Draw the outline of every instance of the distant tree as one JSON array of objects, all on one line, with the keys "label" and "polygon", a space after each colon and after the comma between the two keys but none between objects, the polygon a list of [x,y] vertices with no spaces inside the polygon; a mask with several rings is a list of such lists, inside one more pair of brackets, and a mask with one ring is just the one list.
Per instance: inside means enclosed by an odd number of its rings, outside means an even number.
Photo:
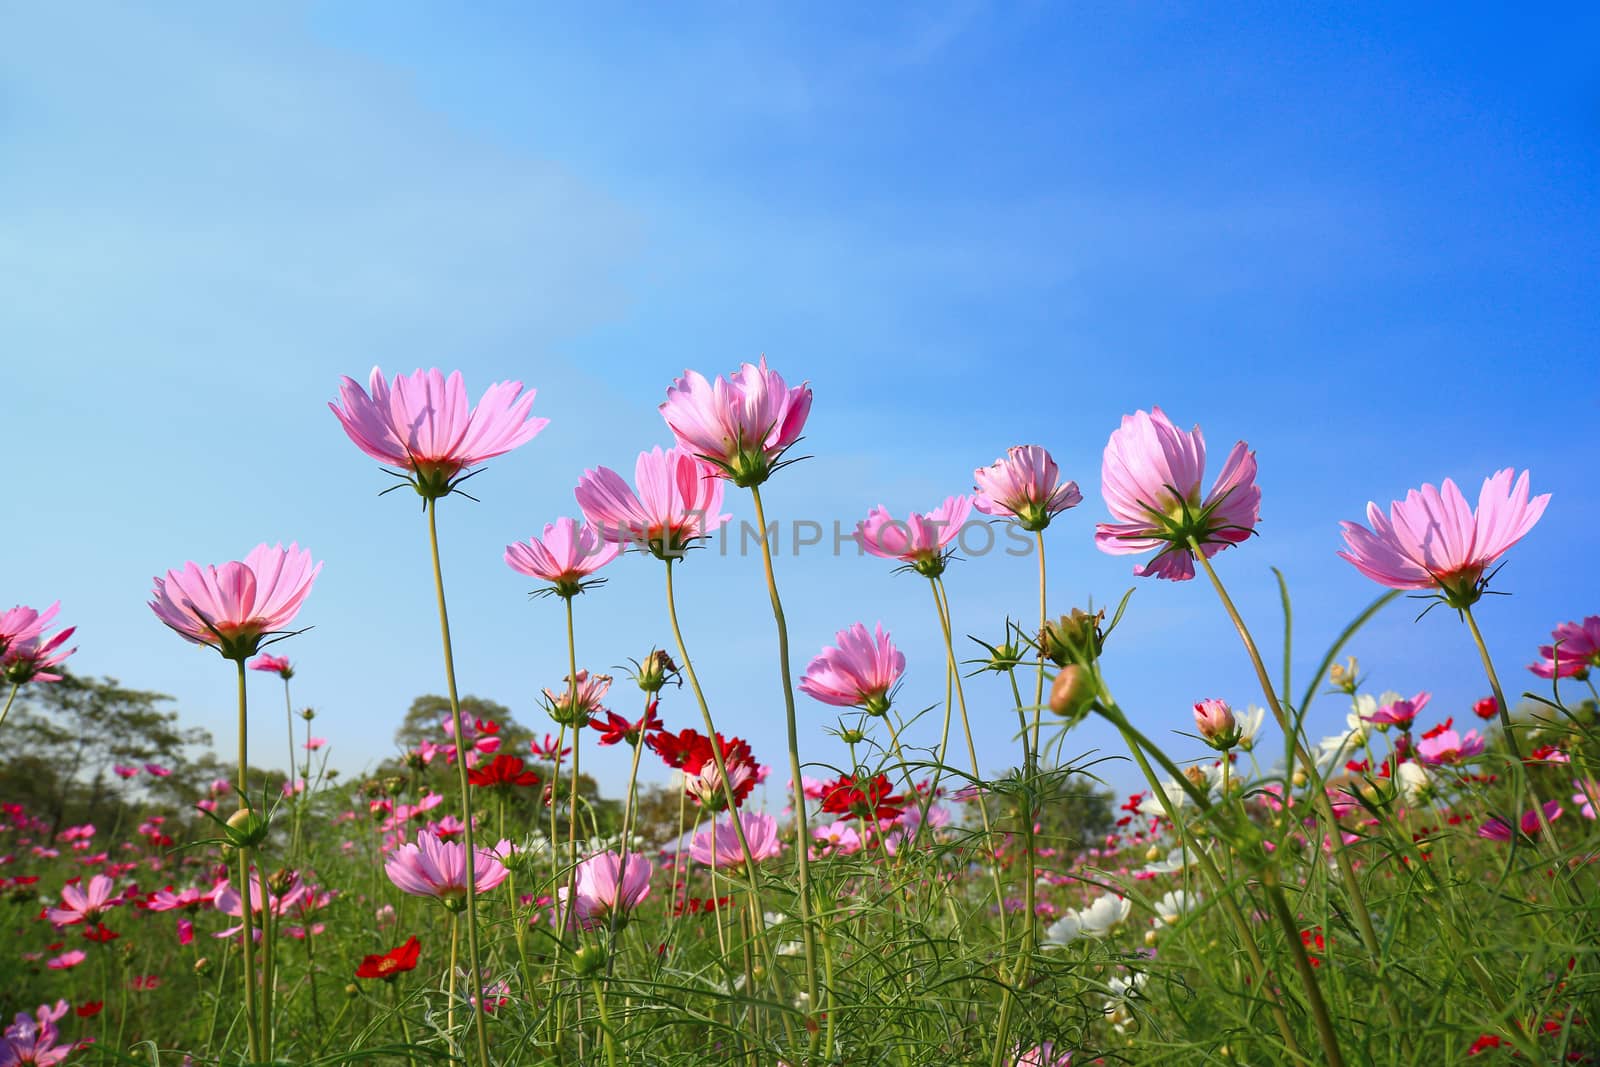
[{"label": "distant tree", "polygon": [[[157,763],[178,773],[186,767],[189,747],[211,745],[211,735],[204,729],[179,726],[179,712],[164,707],[173,699],[163,694],[126,688],[113,678],[90,679],[68,674],[56,683],[29,687],[25,701],[6,724],[7,761],[0,768],[0,793],[10,798],[33,797],[37,813],[51,823],[53,833],[69,822],[112,820],[129,788],[111,770],[117,764],[143,767],[147,763]],[[164,782],[141,773],[141,781]]]},{"label": "distant tree", "polygon": [[[1070,772],[1045,770],[1038,779],[1035,798],[1035,820],[1039,827],[1036,837],[1039,845],[1073,852],[1092,845],[1115,829],[1115,794],[1088,777]],[[1017,773],[1013,771],[1001,779],[1006,784],[986,799],[992,824],[997,832],[1021,835],[1024,830],[1024,797]]]}]

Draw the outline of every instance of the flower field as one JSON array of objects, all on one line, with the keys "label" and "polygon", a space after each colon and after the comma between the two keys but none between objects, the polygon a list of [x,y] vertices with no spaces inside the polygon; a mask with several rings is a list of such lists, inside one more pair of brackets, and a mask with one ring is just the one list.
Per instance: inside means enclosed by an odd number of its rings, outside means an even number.
[{"label": "flower field", "polygon": [[[433,567],[409,576],[437,601],[437,617],[397,623],[438,629],[438,699],[420,702],[405,756],[376,769],[340,768],[295,700],[295,639],[316,619],[316,582],[339,567],[307,547],[264,543],[220,564],[180,563],[153,580],[148,623],[204,651],[191,662],[237,685],[238,752],[188,758],[190,738],[143,693],[77,675],[70,604],[0,612],[0,739],[11,762],[0,819],[1,1067],[16,1064],[601,1064],[894,1065],[1587,1063],[1600,1061],[1600,840],[1594,815],[1600,799],[1600,615],[1553,621],[1518,664],[1495,663],[1478,625],[1494,609],[1498,570],[1556,502],[1514,467],[1487,474],[1473,500],[1448,478],[1342,525],[1343,561],[1372,581],[1372,600],[1302,678],[1290,677],[1290,594],[1279,616],[1245,618],[1228,592],[1227,565],[1253,551],[1264,499],[1254,452],[1241,440],[1209,467],[1205,437],[1152,406],[1109,422],[1098,483],[1070,480],[1044,446],[1017,445],[912,515],[863,506],[855,543],[922,593],[942,640],[935,677],[914,678],[890,627],[842,595],[836,640],[818,652],[791,646],[785,603],[818,592],[789,585],[767,539],[754,595],[771,604],[769,694],[784,716],[786,748],[763,752],[739,735],[738,712],[709,700],[687,632],[676,593],[720,561],[703,547],[739,511],[765,530],[783,511],[785,470],[799,462],[814,391],[787,381],[763,359],[719,378],[690,371],[667,386],[659,411],[675,445],[640,453],[632,472],[587,468],[539,534],[507,544],[504,564],[533,585],[540,634],[566,648],[566,677],[549,681],[532,728],[495,716],[457,675],[448,560],[438,535],[486,466],[534,442],[547,423],[520,382],[496,382],[474,401],[460,375],[433,370],[342,381],[329,408],[349,439],[352,489],[393,492],[395,538],[425,534]],[[1104,655],[1140,602],[1114,589],[1101,607],[1068,601],[1051,579],[1049,552],[1089,545],[1133,560],[1132,584],[1179,583],[1212,626],[1227,627],[1258,688],[1235,706],[1195,679],[1191,716],[1124,707]],[[1376,692],[1359,665],[1366,622],[1410,606],[1422,627],[1449,629],[1478,668],[1476,705],[1447,706],[1430,664],[1418,661],[1402,692]],[[989,524],[1031,545],[1039,595],[1002,618],[962,618],[945,585],[961,569],[1021,566],[1016,559],[962,558],[962,532]],[[584,631],[584,605],[625,583],[661,590],[660,612],[632,633]],[[612,746],[632,759],[625,791],[602,797],[583,763]],[[1092,718],[1113,728],[1124,748],[1087,759],[1074,732]],[[70,795],[23,789],[41,750],[75,754],[49,771]],[[1095,779],[1107,757],[1137,769],[1138,791],[1112,796]],[[1014,754],[1003,772],[982,765],[974,738],[1002,731]],[[1344,710],[1344,728],[1320,738],[1305,726],[1311,706]],[[247,723],[283,723],[273,751],[247,748]],[[1206,759],[1177,759],[1165,740],[1176,729],[1206,746]],[[978,677],[1010,695],[1001,711],[967,698]],[[814,759],[825,730],[849,751],[843,767]],[[769,778],[783,802],[763,811],[754,791]]]}]

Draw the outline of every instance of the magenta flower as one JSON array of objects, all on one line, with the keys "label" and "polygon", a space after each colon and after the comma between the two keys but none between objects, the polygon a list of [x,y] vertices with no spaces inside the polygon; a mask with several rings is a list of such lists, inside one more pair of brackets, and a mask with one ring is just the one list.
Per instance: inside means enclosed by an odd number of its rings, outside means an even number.
[{"label": "magenta flower", "polygon": [[1593,668],[1600,667],[1600,616],[1588,616],[1581,622],[1568,622],[1558,625],[1552,633],[1552,644],[1538,647],[1541,662],[1530,665],[1529,670],[1544,679],[1563,678],[1585,679]]},{"label": "magenta flower", "polygon": [[952,496],[931,513],[911,515],[907,521],[896,520],[881,505],[871,510],[866,519],[858,523],[855,539],[864,550],[877,557],[899,559],[922,575],[932,578],[941,575],[949,558],[947,546],[958,537],[971,512],[972,499],[964,496]]},{"label": "magenta flower", "polygon": [[152,776],[158,778],[164,778],[170,776],[171,770],[161,765],[153,763],[146,763],[144,766],[145,771]]},{"label": "magenta flower", "polygon": [[75,627],[67,627],[47,640],[40,636],[30,636],[11,640],[0,657],[0,677],[10,684],[19,685],[35,682],[59,682],[63,676],[52,671],[77,651],[75,647],[62,650],[61,646],[75,633]]},{"label": "magenta flower", "polygon": [[1404,731],[1410,729],[1417,716],[1428,705],[1432,695],[1424,690],[1409,699],[1398,699],[1377,709],[1366,721],[1379,725],[1395,726]]},{"label": "magenta flower", "polygon": [[243,660],[257,653],[264,638],[282,634],[299,610],[322,566],[311,562],[311,554],[292,543],[288,549],[262,544],[251,551],[244,561],[202,568],[189,561],[182,571],[168,571],[165,578],[156,578],[150,606],[159,619],[187,640],[216,649],[227,659]]},{"label": "magenta flower", "polygon": [[354,444],[373,459],[402,468],[402,476],[424,498],[431,499],[450,494],[474,466],[526,444],[548,424],[548,419],[530,417],[536,390],[522,391],[522,382],[506,381],[489,386],[475,408],[471,407],[459,371],[446,378],[439,369],[397,375],[390,386],[379,367],[373,367],[367,391],[351,378],[343,377],[340,392],[341,405],[329,405]]},{"label": "magenta flower", "polygon": [[[1512,829],[1508,821],[1498,816],[1492,816],[1481,825],[1477,835],[1488,840],[1510,841],[1513,835]],[[1531,838],[1537,837],[1542,829],[1538,811],[1530,810],[1523,814],[1520,821],[1521,832],[1524,837]],[[1563,810],[1559,801],[1551,800],[1543,804],[1544,821],[1552,823],[1562,814]]]},{"label": "magenta flower", "polygon": [[1206,455],[1204,438],[1199,426],[1188,432],[1178,430],[1159,407],[1123,417],[1121,427],[1110,435],[1102,460],[1102,492],[1109,511],[1119,522],[1097,524],[1096,546],[1110,554],[1138,554],[1158,548],[1157,556],[1133,569],[1136,575],[1187,581],[1195,576],[1192,538],[1207,558],[1250,537],[1259,521],[1260,491],[1255,482],[1257,467],[1255,456],[1242,441],[1235,443],[1208,495],[1201,497]]},{"label": "magenta flower", "polygon": [[70,950],[46,961],[46,966],[51,969],[62,970],[70,969],[82,963],[87,958],[85,953],[81,950]]},{"label": "magenta flower", "polygon": [[[244,896],[225,879],[216,885],[211,895],[212,905],[218,911],[241,920],[239,924],[213,934],[214,938],[223,939],[239,933],[244,927],[243,918]],[[308,890],[304,884],[297,883],[284,894],[269,894],[271,914],[280,918],[295,911],[306,896]],[[249,905],[253,916],[261,916],[265,910],[259,878],[251,878],[248,888]],[[253,927],[254,940],[262,940],[265,924],[259,923]]]},{"label": "magenta flower", "polygon": [[[689,849],[690,858],[699,863],[723,869],[743,867],[744,854],[730,816],[729,820],[716,822],[711,832],[703,832],[694,836]],[[782,849],[776,818],[765,814],[754,812],[741,812],[736,815],[740,820],[753,859],[759,861],[780,856]]]},{"label": "magenta flower", "polygon": [[906,658],[893,644],[879,622],[871,633],[859,622],[837,633],[835,646],[827,647],[810,663],[799,683],[799,690],[825,704],[844,707],[859,707],[870,714],[884,715],[890,707],[890,693],[906,668]]},{"label": "magenta flower", "polygon": [[285,657],[276,656],[268,653],[262,653],[247,665],[253,670],[280,674],[283,679],[287,680],[293,677],[294,672],[291,662]]},{"label": "magenta flower", "polygon": [[590,718],[607,710],[602,703],[613,680],[611,676],[603,674],[592,675],[585,669],[579,669],[576,675],[563,678],[563,686],[557,691],[547,687],[543,691],[548,712],[557,723],[580,728],[587,724]]},{"label": "magenta flower", "polygon": [[113,771],[117,776],[125,780],[133,778],[140,772],[140,768],[136,766],[113,764]]},{"label": "magenta flower", "polygon": [[78,885],[65,885],[62,890],[62,906],[47,909],[46,916],[51,923],[61,926],[83,923],[96,924],[106,911],[120,903],[120,897],[114,893],[114,884],[111,878],[100,873],[92,877],[86,887]]},{"label": "magenta flower", "polygon": [[1446,729],[1430,737],[1425,736],[1416,743],[1417,754],[1424,763],[1429,765],[1456,764],[1481,754],[1485,748],[1485,740],[1474,730],[1470,730],[1464,735],[1459,736],[1453,729]]},{"label": "magenta flower", "polygon": [[[434,897],[452,912],[465,908],[467,889],[467,855],[465,844],[442,840],[434,834],[421,830],[414,843],[402,844],[386,861],[385,870],[391,881],[404,892],[414,895]],[[495,852],[509,850],[509,844],[502,842],[494,850],[478,848],[472,866],[476,892],[480,896],[496,887],[507,877],[508,871]]]},{"label": "magenta flower", "polygon": [[723,501],[723,485],[712,469],[681,448],[657,449],[639,454],[635,472],[637,494],[614,470],[604,467],[584,471],[574,495],[586,519],[608,541],[619,544],[636,544],[663,560],[679,558],[696,541],[707,537],[732,517],[718,512]]},{"label": "magenta flower", "polygon": [[1048,1041],[1017,1054],[1013,1067],[1071,1067],[1072,1055],[1070,1050],[1057,1052],[1054,1045]]},{"label": "magenta flower", "polygon": [[563,597],[574,596],[588,586],[590,576],[617,557],[622,549],[620,544],[608,540],[595,528],[565,516],[545,526],[542,537],[510,545],[505,549],[504,560],[513,570],[552,583],[551,592]]},{"label": "magenta flower", "polygon": [[1484,571],[1531,530],[1546,509],[1549,493],[1529,500],[1529,475],[1525,470],[1513,483],[1513,469],[1507,467],[1484,481],[1475,513],[1452,480],[1446,478],[1438,489],[1430,484],[1409,492],[1405,500],[1392,502],[1387,518],[1373,501],[1366,508],[1370,530],[1353,521],[1340,523],[1349,550],[1337,553],[1374,581],[1396,589],[1436,589],[1450,606],[1460,609],[1471,605],[1480,597],[1485,583]]},{"label": "magenta flower", "polygon": [[1592,820],[1596,818],[1596,801],[1600,796],[1600,783],[1592,779],[1576,779],[1572,781],[1573,788],[1578,791],[1572,795],[1572,802],[1578,809],[1583,818]]},{"label": "magenta flower", "polygon": [[[649,895],[653,865],[642,856],[631,855],[626,858],[626,866],[618,853],[606,852],[589,857],[579,864],[576,870],[573,915],[577,923],[587,929],[606,921],[616,910],[619,925],[626,921],[630,912]],[[566,904],[569,890],[563,886],[558,891],[559,903]]]},{"label": "magenta flower", "polygon": [[982,513],[994,516],[1016,518],[1026,531],[1044,530],[1055,515],[1080,503],[1083,499],[1076,481],[1060,482],[1058,466],[1045,448],[1036,445],[1010,446],[1007,456],[974,471],[975,489],[974,507]]},{"label": "magenta flower", "polygon": [[806,383],[790,389],[781,376],[767,367],[764,355],[757,366],[747,363],[727,378],[709,382],[696,371],[688,371],[669,388],[666,401],[658,407],[681,448],[713,467],[720,475],[743,487],[758,486],[785,463],[781,456],[800,438],[812,401],[812,392]]}]

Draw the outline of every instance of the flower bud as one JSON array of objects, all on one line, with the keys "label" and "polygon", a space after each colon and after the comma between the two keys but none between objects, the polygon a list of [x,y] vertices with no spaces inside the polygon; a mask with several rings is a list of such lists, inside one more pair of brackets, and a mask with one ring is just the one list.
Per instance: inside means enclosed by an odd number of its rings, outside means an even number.
[{"label": "flower bud", "polygon": [[1049,699],[1050,708],[1055,713],[1075,721],[1083,716],[1089,709],[1095,698],[1095,684],[1089,669],[1075,664],[1069,664],[1061,669],[1053,682]]},{"label": "flower bud", "polygon": [[1039,645],[1045,656],[1059,667],[1090,661],[1098,657],[1103,646],[1104,635],[1099,626],[1105,616],[1104,610],[1091,614],[1074,607],[1070,614],[1046,623],[1039,636]]},{"label": "flower bud", "polygon": [[578,949],[571,957],[572,966],[576,975],[581,978],[595,977],[603,971],[606,961],[606,951],[596,946],[589,945]]},{"label": "flower bud", "polygon": [[308,706],[302,709],[299,714],[302,719],[308,722],[312,721],[316,715],[314,709]]},{"label": "flower bud", "polygon": [[264,842],[268,835],[269,823],[266,817],[256,814],[253,809],[243,808],[234,812],[227,820],[225,836],[226,843],[234,848],[241,849],[255,848]]},{"label": "flower bud", "polygon": [[213,966],[208,957],[201,957],[194,962],[193,969],[195,974],[202,977],[209,975],[213,971]]},{"label": "flower bud", "polygon": [[861,744],[865,738],[865,733],[859,729],[849,728],[840,730],[839,737],[848,745]]},{"label": "flower bud", "polygon": [[663,650],[653,649],[640,664],[635,678],[640,689],[649,693],[659,692],[668,682],[679,679],[681,672],[668,653]]},{"label": "flower bud", "polygon": [[1157,933],[1155,928],[1147,929],[1144,936],[1145,944],[1149,947],[1154,948],[1157,943]]},{"label": "flower bud", "polygon": [[1238,744],[1241,732],[1233,712],[1227,703],[1219,699],[1206,699],[1194,704],[1194,714],[1197,727],[1204,742],[1216,750],[1225,752]]},{"label": "flower bud", "polygon": [[279,868],[268,878],[268,887],[272,895],[276,897],[282,897],[293,887],[298,877],[297,872],[287,868]]}]

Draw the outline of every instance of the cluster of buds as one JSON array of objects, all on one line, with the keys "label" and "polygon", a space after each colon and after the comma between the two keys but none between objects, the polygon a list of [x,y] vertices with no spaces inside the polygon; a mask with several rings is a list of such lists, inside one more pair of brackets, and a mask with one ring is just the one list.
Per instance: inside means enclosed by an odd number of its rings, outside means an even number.
[{"label": "cluster of buds", "polygon": [[1104,609],[1091,613],[1074,608],[1070,614],[1046,623],[1040,633],[1038,644],[1044,655],[1057,666],[1064,668],[1070,664],[1085,664],[1095,662],[1103,648],[1105,633],[1102,627],[1105,617]]}]

